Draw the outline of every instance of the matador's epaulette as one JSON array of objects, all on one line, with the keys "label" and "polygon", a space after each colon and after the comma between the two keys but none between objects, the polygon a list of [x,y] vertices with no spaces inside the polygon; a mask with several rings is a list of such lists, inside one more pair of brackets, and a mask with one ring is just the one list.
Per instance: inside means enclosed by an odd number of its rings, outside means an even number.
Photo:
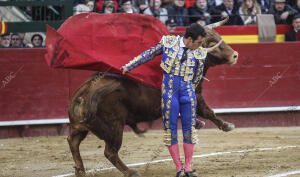
[{"label": "matador's epaulette", "polygon": [[194,55],[196,59],[205,59],[207,55],[207,50],[206,50],[201,47],[200,47],[194,51]]},{"label": "matador's epaulette", "polygon": [[162,41],[164,46],[168,48],[172,47],[178,42],[179,36],[163,36],[163,37]]}]

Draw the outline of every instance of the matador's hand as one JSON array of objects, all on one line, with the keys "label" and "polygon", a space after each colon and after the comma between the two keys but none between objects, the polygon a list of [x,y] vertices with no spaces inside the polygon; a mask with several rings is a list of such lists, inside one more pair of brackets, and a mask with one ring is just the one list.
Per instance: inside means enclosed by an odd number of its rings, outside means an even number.
[{"label": "matador's hand", "polygon": [[122,66],[121,68],[123,76],[126,72],[129,72],[128,68],[126,66]]}]

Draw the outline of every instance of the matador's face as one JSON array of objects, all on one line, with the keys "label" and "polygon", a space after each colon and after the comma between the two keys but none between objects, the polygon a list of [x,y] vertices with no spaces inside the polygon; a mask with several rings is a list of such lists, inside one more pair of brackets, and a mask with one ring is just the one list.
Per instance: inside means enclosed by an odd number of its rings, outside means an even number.
[{"label": "matador's face", "polygon": [[194,40],[190,37],[187,38],[187,42],[186,47],[188,47],[188,48],[193,50],[198,48],[202,45],[203,39],[203,37],[202,36],[198,36],[197,40]]}]

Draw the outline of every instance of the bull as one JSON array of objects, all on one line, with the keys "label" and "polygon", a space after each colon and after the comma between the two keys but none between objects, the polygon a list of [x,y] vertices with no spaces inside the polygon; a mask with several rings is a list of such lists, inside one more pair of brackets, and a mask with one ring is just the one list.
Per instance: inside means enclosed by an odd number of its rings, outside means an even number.
[{"label": "bull", "polygon": [[[120,75],[108,73],[97,72],[88,78],[74,93],[71,98],[68,110],[69,117],[72,130],[67,139],[75,164],[75,175],[79,176],[85,173],[84,166],[80,155],[79,146],[81,142],[85,139],[89,131],[96,135],[100,139],[105,141],[105,146],[104,155],[113,165],[127,177],[138,176],[137,172],[128,168],[119,157],[118,153],[122,144],[123,130],[125,125],[129,125],[137,135],[146,132],[137,128],[137,124],[141,122],[151,122],[161,117],[161,93],[159,90],[145,86],[137,82]],[[225,23],[228,19],[223,20],[205,27],[207,34],[203,42],[203,47],[208,48],[209,52],[205,60],[204,75],[205,76],[209,68],[221,64],[236,64],[239,54],[224,42],[218,42],[222,40],[220,35],[212,29]],[[196,89],[197,107],[197,116],[202,118],[211,120],[218,128],[224,131],[229,131],[233,129],[234,125],[221,119],[217,118],[212,109],[209,108],[202,96],[202,80]],[[198,128],[202,125],[197,120]]]}]

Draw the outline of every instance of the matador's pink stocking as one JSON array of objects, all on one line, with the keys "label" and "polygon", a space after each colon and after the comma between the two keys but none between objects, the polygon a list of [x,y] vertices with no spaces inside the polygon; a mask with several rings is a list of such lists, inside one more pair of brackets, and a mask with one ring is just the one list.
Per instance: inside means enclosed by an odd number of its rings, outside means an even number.
[{"label": "matador's pink stocking", "polygon": [[192,144],[184,143],[183,145],[184,149],[185,159],[185,172],[190,172],[192,171],[191,167],[191,163],[194,150],[194,144]]},{"label": "matador's pink stocking", "polygon": [[182,169],[182,165],[180,160],[180,156],[178,143],[170,146],[168,146],[168,147],[170,154],[171,155],[174,162],[175,163],[177,172],[181,170]]}]

